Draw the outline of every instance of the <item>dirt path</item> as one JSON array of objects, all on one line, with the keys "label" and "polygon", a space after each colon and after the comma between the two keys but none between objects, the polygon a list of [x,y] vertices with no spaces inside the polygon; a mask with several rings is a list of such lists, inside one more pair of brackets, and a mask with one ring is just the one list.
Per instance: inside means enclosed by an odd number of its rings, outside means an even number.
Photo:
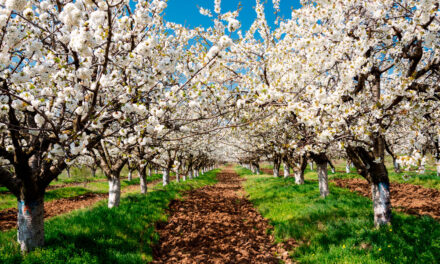
[{"label": "dirt path", "polygon": [[267,234],[267,229],[271,228],[267,222],[254,208],[248,200],[238,195],[243,191],[241,185],[242,179],[236,174],[232,168],[227,168],[218,174],[218,183],[213,186],[209,186],[190,191],[184,200],[175,200],[170,205],[170,216],[167,223],[159,224],[157,228],[160,236],[160,241],[154,249],[155,263],[279,263],[281,256],[285,259],[285,263],[290,263],[286,252],[273,244],[272,237]]},{"label": "dirt path", "polygon": [[[89,193],[87,194],[73,197],[54,200],[49,202],[45,202],[44,206],[45,216],[44,214],[45,219],[70,212],[74,210],[86,208],[92,206],[99,201],[109,198],[107,193]],[[0,231],[8,230],[16,227],[17,223],[17,208],[11,208],[0,211]],[[140,185],[131,185],[121,189],[122,193],[132,192],[136,190],[140,190]],[[161,179],[153,181],[147,184],[148,190],[161,181]]]},{"label": "dirt path", "polygon": [[[440,191],[436,189],[431,189],[416,185],[410,184],[391,183],[390,186],[391,203],[394,208],[400,211],[411,214],[420,215],[428,215],[436,219],[440,219]],[[367,181],[362,179],[334,179],[333,182],[339,187],[347,188],[353,191],[359,192],[362,195],[371,199],[371,188]]]}]

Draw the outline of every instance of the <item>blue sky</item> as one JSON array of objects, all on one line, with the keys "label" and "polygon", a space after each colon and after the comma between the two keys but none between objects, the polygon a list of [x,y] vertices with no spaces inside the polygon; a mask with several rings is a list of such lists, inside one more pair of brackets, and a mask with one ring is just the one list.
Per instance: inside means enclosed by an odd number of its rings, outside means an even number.
[{"label": "blue sky", "polygon": [[[214,7],[214,0],[167,0],[168,7],[165,11],[165,19],[168,21],[186,25],[190,28],[200,26],[207,27],[212,25],[211,18],[203,16],[199,13],[198,6],[211,10],[213,13]],[[255,5],[255,0],[222,0],[221,7],[223,13],[230,11],[236,10],[240,1],[242,8],[240,14],[239,19],[242,24],[241,30],[245,31],[250,27],[256,16],[255,12],[253,8]],[[300,0],[281,0],[280,5],[280,16],[286,18],[291,18],[291,9],[300,7]],[[272,2],[272,0],[266,0],[266,18],[272,27],[275,17]],[[265,0],[261,0],[263,3]]]}]

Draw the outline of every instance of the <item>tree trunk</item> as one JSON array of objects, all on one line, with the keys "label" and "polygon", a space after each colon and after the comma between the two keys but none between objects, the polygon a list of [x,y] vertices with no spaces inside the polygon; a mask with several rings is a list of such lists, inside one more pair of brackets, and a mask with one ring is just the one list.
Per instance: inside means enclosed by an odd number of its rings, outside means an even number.
[{"label": "tree trunk", "polygon": [[96,168],[91,168],[92,176],[94,179],[96,176]]},{"label": "tree trunk", "polygon": [[297,185],[301,185],[304,184],[304,172],[300,170],[298,170],[294,172],[295,182]]},{"label": "tree trunk", "polygon": [[255,170],[256,170],[255,174],[260,175],[261,174],[259,164],[257,161],[254,165],[255,166]]},{"label": "tree trunk", "polygon": [[287,162],[285,162],[283,163],[284,173],[284,178],[288,178],[290,174],[290,168]]},{"label": "tree trunk", "polygon": [[176,182],[179,183],[180,181],[180,165],[176,170]]},{"label": "tree trunk", "polygon": [[436,161],[436,165],[437,177],[440,177],[440,159],[437,159]]},{"label": "tree trunk", "polygon": [[280,167],[280,164],[276,162],[274,162],[273,169],[273,176],[276,177],[280,177],[279,171]]},{"label": "tree trunk", "polygon": [[373,203],[374,215],[374,222],[376,227],[390,223],[391,219],[391,208],[390,195],[389,184],[380,182],[380,183],[371,185]]},{"label": "tree trunk", "polygon": [[152,175],[152,169],[153,168],[149,167],[148,177],[151,177]]},{"label": "tree trunk", "polygon": [[335,168],[333,167],[331,167],[331,172],[334,173],[335,173]]},{"label": "tree trunk", "polygon": [[109,191],[108,208],[118,207],[120,202],[121,192],[121,185],[120,178],[118,177],[112,177],[108,180],[109,184]]},{"label": "tree trunk", "polygon": [[170,182],[170,170],[168,169],[164,169],[163,172],[163,186],[165,186],[169,184]]},{"label": "tree trunk", "polygon": [[42,247],[44,244],[44,199],[42,198],[37,201],[18,201],[18,226],[17,239],[20,246],[22,252],[26,253],[32,251],[38,247]]},{"label": "tree trunk", "polygon": [[70,169],[69,167],[66,167],[66,171],[68,179],[69,178],[71,178]]},{"label": "tree trunk", "polygon": [[400,173],[401,172],[400,165],[397,161],[397,159],[393,158],[393,164],[394,170],[396,173]]},{"label": "tree trunk", "polygon": [[198,177],[197,172],[194,168],[193,173],[193,177],[196,178]]},{"label": "tree trunk", "polygon": [[310,170],[314,171],[312,170],[314,170],[314,166],[313,162],[310,162]]},{"label": "tree trunk", "polygon": [[147,186],[146,171],[146,167],[144,166],[138,170],[140,179],[140,182],[141,194],[146,194],[147,192]]},{"label": "tree trunk", "polygon": [[350,173],[350,162],[348,159],[346,162],[346,167],[345,170],[346,168],[346,173]]},{"label": "tree trunk", "polygon": [[194,177],[193,176],[193,170],[190,169],[188,172],[189,174],[189,178],[191,181]]},{"label": "tree trunk", "polygon": [[132,181],[133,177],[132,176],[132,170],[129,170],[128,175],[128,179],[126,180],[131,181]]},{"label": "tree trunk", "polygon": [[321,196],[325,198],[326,197],[329,195],[328,178],[327,166],[327,162],[323,162],[325,163],[317,163],[317,169],[319,185],[319,188]]}]

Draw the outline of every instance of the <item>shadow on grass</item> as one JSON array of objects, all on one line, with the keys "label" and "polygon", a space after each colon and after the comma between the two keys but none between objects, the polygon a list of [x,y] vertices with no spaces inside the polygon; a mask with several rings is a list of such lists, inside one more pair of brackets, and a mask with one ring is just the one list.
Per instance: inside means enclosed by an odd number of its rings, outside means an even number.
[{"label": "shadow on grass", "polygon": [[152,260],[152,245],[159,239],[155,229],[155,223],[159,221],[166,221],[165,209],[172,200],[178,198],[181,192],[206,185],[216,183],[215,177],[218,171],[212,171],[201,177],[181,184],[172,183],[164,188],[160,188],[145,195],[135,194],[129,195],[122,199],[119,208],[108,209],[104,200],[97,206],[90,210],[77,211],[70,214],[54,218],[45,223],[46,235],[46,244],[44,248],[35,251],[23,257],[20,254],[18,246],[14,241],[16,237],[15,231],[0,233],[0,263],[144,263]]},{"label": "shadow on grass", "polygon": [[252,176],[246,176],[247,180],[245,187],[250,199],[265,218],[269,219],[274,228],[273,233],[277,241],[282,241],[293,237],[300,245],[291,253],[294,259],[302,263],[440,263],[440,223],[429,217],[419,217],[397,213],[393,214],[392,226],[388,226],[378,229],[374,229],[372,206],[371,200],[346,190],[330,185],[331,194],[324,200],[319,195],[318,183],[313,181],[306,181],[304,185],[295,185],[292,178],[286,179]]}]

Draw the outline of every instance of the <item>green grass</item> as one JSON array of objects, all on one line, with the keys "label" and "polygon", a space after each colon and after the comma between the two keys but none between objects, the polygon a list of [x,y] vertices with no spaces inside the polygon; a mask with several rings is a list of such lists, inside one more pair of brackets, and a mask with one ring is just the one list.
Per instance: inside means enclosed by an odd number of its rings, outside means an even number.
[{"label": "green grass", "polygon": [[[108,182],[104,181],[99,182],[91,182],[87,184],[87,187],[65,187],[48,191],[46,192],[45,197],[45,202],[63,198],[69,198],[78,196],[83,195],[87,193],[108,193]],[[12,194],[0,194],[0,210],[15,207],[17,206],[17,198]],[[140,178],[136,178],[131,181],[123,180],[121,182],[121,188],[127,187],[131,185],[136,185],[140,184]],[[147,177],[147,182],[151,182],[159,179],[162,177],[161,174],[155,174],[150,177]]]},{"label": "green grass", "polygon": [[216,176],[219,170],[215,170],[207,173],[197,179],[178,184],[173,182],[165,188],[157,186],[146,195],[132,194],[124,196],[118,208],[108,209],[104,200],[90,210],[81,210],[47,220],[45,224],[45,232],[46,243],[45,247],[22,257],[16,242],[16,230],[0,233],[0,263],[97,263],[144,263],[152,260],[152,245],[159,240],[154,225],[159,221],[166,221],[167,217],[165,211],[170,201],[180,197],[180,192],[216,183]]},{"label": "green grass", "polygon": [[251,200],[265,218],[269,219],[270,223],[274,227],[273,231],[276,241],[281,241],[292,238],[298,242],[299,246],[291,252],[293,259],[302,263],[440,263],[440,223],[429,217],[418,217],[397,213],[393,213],[392,227],[388,226],[378,229],[374,229],[372,206],[371,200],[344,189],[338,188],[331,184],[330,189],[331,194],[325,199],[320,198],[317,181],[306,181],[304,185],[295,185],[293,178],[283,179],[264,176],[251,176],[249,172],[241,168],[236,171],[247,179],[244,186]]}]

